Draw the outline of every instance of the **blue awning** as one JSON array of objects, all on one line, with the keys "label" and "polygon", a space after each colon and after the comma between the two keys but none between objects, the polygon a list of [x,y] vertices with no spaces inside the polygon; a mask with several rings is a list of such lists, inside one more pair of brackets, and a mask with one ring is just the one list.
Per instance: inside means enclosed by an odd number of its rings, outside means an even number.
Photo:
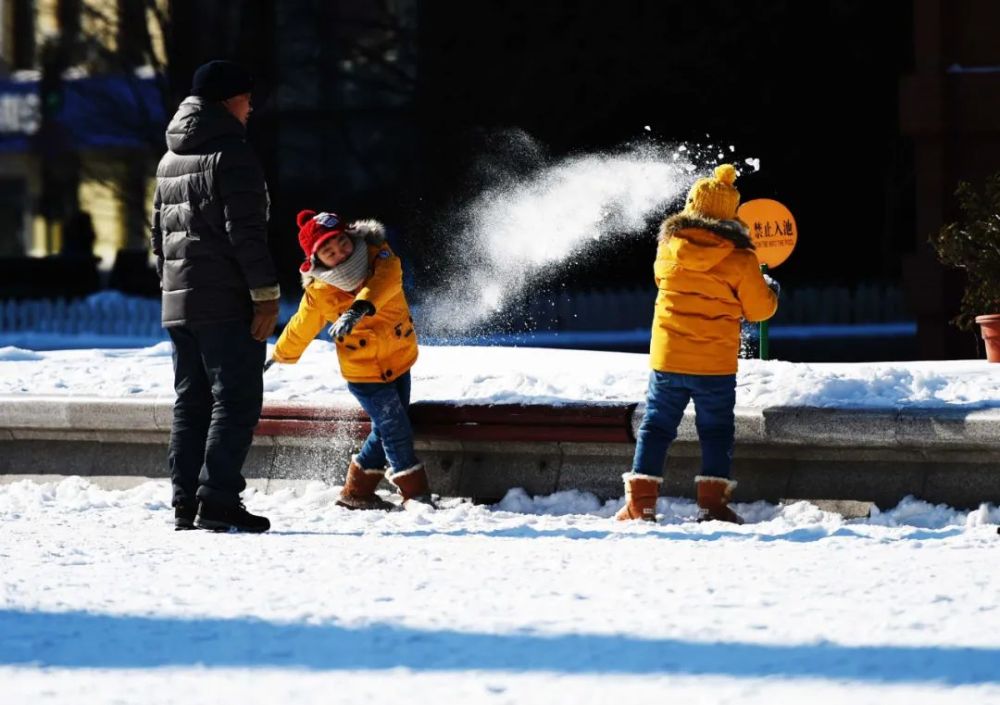
[{"label": "blue awning", "polygon": [[[131,75],[103,75],[64,80],[61,107],[57,117],[62,129],[73,148],[143,147],[162,143],[166,120],[166,113],[158,82],[153,78],[141,78]],[[22,152],[31,150],[41,122],[39,81],[8,81],[0,81],[0,152]]]}]

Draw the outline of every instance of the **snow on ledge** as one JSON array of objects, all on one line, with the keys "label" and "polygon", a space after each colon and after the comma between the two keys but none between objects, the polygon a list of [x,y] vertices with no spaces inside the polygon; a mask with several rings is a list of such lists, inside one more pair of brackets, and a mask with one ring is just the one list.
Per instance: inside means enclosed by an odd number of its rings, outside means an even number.
[{"label": "snow on ledge", "polygon": [[[649,372],[647,357],[643,354],[508,347],[422,346],[413,374],[413,400],[476,404],[634,403],[644,401]],[[781,361],[741,360],[737,382],[737,407],[752,409],[794,406],[864,409],[945,409],[961,411],[1000,408],[1000,367],[980,360],[855,363],[792,363]],[[0,395],[59,396],[173,400],[173,383],[169,343],[162,343],[148,348],[125,350],[90,349],[35,352],[0,347]],[[298,365],[276,365],[265,375],[265,401],[354,405],[341,376],[332,344],[314,340]]]}]

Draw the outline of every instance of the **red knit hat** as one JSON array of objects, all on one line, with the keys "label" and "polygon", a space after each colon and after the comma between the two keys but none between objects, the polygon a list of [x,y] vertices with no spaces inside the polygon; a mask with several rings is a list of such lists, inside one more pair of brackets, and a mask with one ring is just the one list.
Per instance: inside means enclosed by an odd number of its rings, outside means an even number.
[{"label": "red knit hat", "polygon": [[306,258],[307,262],[326,240],[344,233],[347,226],[336,213],[324,212],[318,213],[311,210],[304,210],[298,213],[296,220],[300,229],[298,239]]}]

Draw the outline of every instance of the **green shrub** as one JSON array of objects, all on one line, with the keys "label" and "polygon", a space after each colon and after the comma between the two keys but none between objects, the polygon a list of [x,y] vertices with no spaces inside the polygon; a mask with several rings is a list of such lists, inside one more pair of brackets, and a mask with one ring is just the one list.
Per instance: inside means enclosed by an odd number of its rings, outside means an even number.
[{"label": "green shrub", "polygon": [[960,182],[956,192],[962,214],[960,220],[946,225],[929,238],[942,264],[963,269],[967,277],[960,312],[952,323],[967,331],[974,327],[974,318],[979,315],[1000,313],[1000,171],[987,179],[982,194],[966,182]]}]

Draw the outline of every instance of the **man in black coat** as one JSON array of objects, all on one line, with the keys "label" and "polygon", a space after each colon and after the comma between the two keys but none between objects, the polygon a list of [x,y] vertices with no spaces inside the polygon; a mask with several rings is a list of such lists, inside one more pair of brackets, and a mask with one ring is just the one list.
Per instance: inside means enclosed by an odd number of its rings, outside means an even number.
[{"label": "man in black coat", "polygon": [[158,165],[151,237],[162,289],[162,321],[172,340],[176,398],[168,455],[177,529],[197,527],[216,530],[267,531],[269,520],[246,512],[239,497],[246,484],[241,472],[261,410],[266,339],[273,333],[278,315],[279,286],[266,238],[268,198],[262,167],[246,141],[245,130],[251,107],[252,76],[242,67],[229,61],[211,61],[194,72],[191,95],[182,102],[165,132],[168,150]]}]

